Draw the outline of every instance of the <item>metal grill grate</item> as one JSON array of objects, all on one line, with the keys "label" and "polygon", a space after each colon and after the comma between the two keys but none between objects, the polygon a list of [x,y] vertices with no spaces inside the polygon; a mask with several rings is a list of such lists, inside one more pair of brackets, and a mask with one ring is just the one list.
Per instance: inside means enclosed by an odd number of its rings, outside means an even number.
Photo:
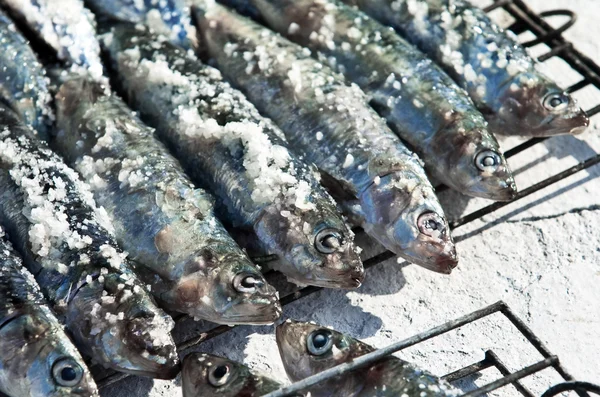
[{"label": "metal grill grate", "polygon": [[[518,380],[552,366],[566,381],[544,392],[543,397],[549,397],[571,390],[576,390],[579,396],[589,396],[586,390],[600,395],[600,387],[584,382],[576,382],[560,364],[558,358],[552,355],[542,343],[532,332],[502,301],[476,312],[375,352],[386,355],[439,335],[497,312],[504,314],[526,338],[542,355],[545,359],[512,374],[493,351],[487,351],[483,360],[463,368],[445,376],[447,380],[454,381],[494,366],[504,377],[464,395],[469,397],[485,395],[489,391],[511,384],[523,395],[529,397],[535,396]],[[581,80],[566,89],[569,94],[593,85],[600,90],[600,66],[574,48],[573,44],[563,38],[561,34],[575,23],[576,15],[570,10],[554,10],[536,14],[521,0],[494,0],[493,4],[485,9],[486,13],[502,8],[516,21],[508,28],[517,34],[530,31],[536,38],[522,44],[527,48],[543,43],[551,49],[537,58],[539,62],[544,62],[554,57],[559,57],[581,76]],[[512,201],[494,203],[449,222],[453,230],[524,198],[566,178],[600,163],[600,153],[520,191]],[[217,326],[190,339],[178,343],[179,352],[188,349],[233,329],[228,326]],[[319,287],[308,286],[284,295],[280,300],[283,306],[323,289]],[[506,158],[514,156],[550,138],[533,138],[505,152]],[[363,261],[366,269],[379,264],[396,256],[392,252],[386,251]],[[119,373],[106,374],[97,380],[98,385],[102,388],[129,376]],[[568,17],[568,21],[558,28],[554,28],[546,22],[545,17],[561,16]],[[267,396],[271,397],[290,395],[298,383]],[[588,116],[593,116],[600,112],[600,103],[587,110]],[[444,191],[446,186],[439,186],[436,191]],[[322,377],[328,373],[324,372],[316,375]]]},{"label": "metal grill grate", "polygon": [[402,350],[497,313],[504,315],[512,324],[541,355],[543,359],[518,371],[511,373],[497,355],[491,350],[486,351],[483,360],[467,366],[441,377],[450,382],[458,381],[488,368],[495,367],[504,377],[466,393],[461,397],[469,397],[482,396],[492,391],[511,384],[524,396],[531,397],[536,396],[520,382],[521,379],[548,368],[552,368],[566,381],[549,389],[542,397],[550,397],[566,391],[575,391],[580,396],[589,397],[588,391],[593,393],[600,394],[600,387],[586,382],[576,382],[560,363],[558,357],[552,354],[536,335],[531,330],[504,302],[500,301],[487,307],[446,323],[434,328],[360,357],[349,363],[343,364],[307,378],[292,385],[266,395],[263,397],[278,397],[289,396],[319,382],[369,364],[398,351]]}]

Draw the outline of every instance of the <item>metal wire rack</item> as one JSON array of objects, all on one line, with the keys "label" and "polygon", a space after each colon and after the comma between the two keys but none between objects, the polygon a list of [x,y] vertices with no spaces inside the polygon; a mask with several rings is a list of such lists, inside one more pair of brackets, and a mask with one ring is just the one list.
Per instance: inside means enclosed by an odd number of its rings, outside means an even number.
[{"label": "metal wire rack", "polygon": [[[549,389],[542,397],[551,397],[570,390],[575,390],[579,396],[590,396],[586,391],[600,394],[600,387],[589,383],[575,381],[561,365],[557,357],[553,355],[521,320],[501,301],[493,305],[374,352],[355,360],[352,365],[384,356],[447,332],[497,312],[503,313],[526,338],[543,355],[545,359],[512,374],[494,352],[490,350],[486,352],[483,360],[446,375],[447,380],[454,381],[494,366],[504,377],[464,395],[469,397],[480,396],[507,385],[511,384],[523,395],[529,397],[535,396],[518,380],[552,366],[566,381]],[[544,43],[550,50],[537,58],[539,62],[544,62],[554,57],[560,58],[579,74],[581,80],[565,89],[570,94],[592,85],[600,90],[600,66],[579,51],[561,35],[576,22],[576,14],[568,10],[554,10],[536,14],[521,0],[494,0],[493,4],[484,9],[487,13],[501,8],[515,20],[509,29],[518,34],[528,31],[536,37],[522,44],[526,47],[532,47]],[[581,171],[600,163],[600,153],[533,185],[521,190],[513,200],[508,202],[497,202],[451,221],[450,225],[452,229],[458,228],[533,194]],[[192,338],[177,343],[179,351],[186,350],[233,329],[228,326],[217,326]],[[328,376],[334,376],[350,368],[345,364],[268,395],[270,397],[289,395],[298,390],[295,386],[307,381],[314,382],[317,377],[322,380]],[[322,289],[318,287],[308,286],[296,290],[281,297],[280,303],[284,306]],[[514,156],[550,138],[533,138],[505,152],[506,159]],[[396,257],[392,252],[386,251],[363,261],[366,269]],[[103,388],[129,376],[121,373],[105,374],[97,380],[98,385]],[[566,16],[568,21],[556,29],[546,22],[545,17]],[[600,103],[586,111],[589,117],[600,113]],[[437,191],[445,190],[446,186],[439,186]]]},{"label": "metal wire rack", "polygon": [[600,394],[600,387],[590,383],[574,381],[572,377],[561,364],[557,356],[551,354],[549,350],[524,322],[517,317],[514,313],[503,301],[494,304],[411,337],[360,357],[351,362],[339,365],[286,387],[268,394],[263,397],[280,397],[289,396],[327,379],[344,374],[350,371],[373,363],[380,359],[396,352],[402,350],[484,318],[497,313],[504,315],[512,324],[541,355],[544,359],[519,370],[511,373],[498,356],[491,350],[486,351],[484,359],[441,377],[451,383],[472,375],[488,368],[495,367],[504,377],[462,395],[462,397],[471,397],[480,396],[508,385],[513,385],[518,392],[527,397],[536,397],[520,380],[535,373],[551,367],[566,381],[554,386],[544,393],[543,397],[553,396],[566,391],[574,391],[580,396],[589,396],[588,392]]}]

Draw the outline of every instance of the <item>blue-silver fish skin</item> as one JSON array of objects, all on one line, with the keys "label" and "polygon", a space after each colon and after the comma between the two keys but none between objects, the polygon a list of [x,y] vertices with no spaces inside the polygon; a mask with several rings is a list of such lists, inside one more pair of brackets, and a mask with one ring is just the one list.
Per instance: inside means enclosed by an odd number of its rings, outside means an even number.
[{"label": "blue-silver fish skin", "polygon": [[42,139],[46,139],[53,119],[53,112],[50,105],[51,96],[48,90],[48,80],[45,76],[45,72],[25,38],[18,30],[10,18],[0,10],[0,69],[0,98],[17,112],[26,124],[31,125],[39,134]]},{"label": "blue-silver fish skin", "polygon": [[0,107],[0,222],[8,234],[15,248],[23,257],[25,266],[35,277],[46,299],[70,332],[81,353],[108,367],[129,373],[164,378],[174,377],[179,365],[174,343],[169,333],[175,323],[156,304],[132,271],[124,253],[118,247],[111,233],[106,211],[96,206],[89,188],[80,180],[76,172],[65,165],[61,158],[35,137],[31,129],[22,123],[14,112],[5,106]]},{"label": "blue-silver fish skin", "polygon": [[357,6],[383,23],[391,26],[445,69],[447,73],[465,89],[488,120],[493,133],[509,135],[544,137],[563,134],[578,134],[583,132],[589,124],[588,116],[577,104],[576,100],[543,74],[536,70],[535,62],[518,42],[514,34],[499,27],[480,9],[463,0],[419,0],[415,1],[399,0],[342,0],[348,4]]},{"label": "blue-silver fish skin", "polygon": [[139,23],[146,25],[156,33],[164,35],[172,42],[180,46],[187,48],[195,46],[196,37],[195,29],[191,23],[190,9],[187,5],[187,0],[142,0],[141,2],[137,0],[85,0],[86,3],[99,18],[108,18],[115,21],[128,22],[136,24]]},{"label": "blue-silver fish skin", "polygon": [[307,0],[250,0],[261,12],[262,18],[273,28],[291,39],[312,49],[324,63],[329,63],[361,87],[370,98],[372,104],[395,132],[417,152],[434,178],[467,195],[502,201],[513,199],[516,193],[514,178],[494,136],[489,130],[487,123],[468,96],[448,75],[423,54],[391,30],[356,9],[334,0],[315,2]]},{"label": "blue-silver fish skin", "polygon": [[82,357],[65,332],[63,327],[48,306],[32,274],[24,267],[21,259],[8,241],[2,228],[0,226],[0,353],[0,392],[17,397],[36,397],[98,396],[97,387]]},{"label": "blue-silver fish skin", "polygon": [[268,284],[261,273],[228,234],[213,212],[213,197],[203,190],[195,187],[169,152],[154,136],[154,131],[139,120],[119,97],[111,93],[107,87],[88,78],[68,75],[60,86],[56,97],[58,133],[52,145],[88,182],[98,203],[106,209],[113,223],[118,244],[129,253],[129,257],[138,265],[140,277],[150,285],[153,293],[163,307],[188,314],[194,318],[229,324],[251,323],[256,324],[273,323],[282,312],[276,296],[276,290]]},{"label": "blue-silver fish skin", "polygon": [[183,397],[207,397],[211,396],[228,397],[242,396],[247,397],[258,397],[281,388],[281,384],[265,376],[253,373],[249,368],[242,364],[214,355],[196,352],[189,354],[183,359],[182,368],[182,387]]},{"label": "blue-silver fish skin", "polygon": [[157,37],[134,27],[121,25],[114,28],[111,38],[106,41],[107,49],[120,83],[131,105],[140,111],[143,120],[156,129],[158,135],[182,163],[185,170],[199,186],[204,187],[216,196],[218,216],[231,227],[240,228],[256,234],[266,250],[282,259],[275,267],[294,282],[334,288],[357,288],[364,278],[364,270],[353,240],[353,233],[343,219],[332,199],[319,184],[316,169],[301,162],[288,150],[282,133],[271,121],[261,117],[255,107],[238,91],[231,88],[222,78],[218,70],[202,64],[195,56],[167,42],[157,42]]},{"label": "blue-silver fish skin", "polygon": [[[394,356],[389,356],[373,364],[320,383],[307,389],[313,397],[343,396],[348,397],[385,397],[408,396],[435,397],[452,397],[462,395],[462,392],[432,374]],[[276,338],[281,358],[288,377],[293,383],[344,363],[348,363],[359,357],[375,350],[373,347],[340,332],[312,323],[305,323],[288,320],[276,328]]]},{"label": "blue-silver fish skin", "polygon": [[262,113],[272,118],[284,132],[291,148],[308,160],[315,163],[325,175],[322,180],[336,198],[365,230],[387,248],[412,262],[442,273],[448,273],[457,265],[456,252],[443,211],[418,158],[406,148],[368,104],[368,99],[357,86],[347,84],[343,77],[309,56],[303,48],[290,42],[281,36],[218,4],[207,3],[204,8],[196,0],[195,13],[202,44],[229,80],[243,91]]},{"label": "blue-silver fish skin", "polygon": [[24,24],[36,37],[55,50],[58,59],[80,70],[88,73],[96,79],[101,79],[103,72],[103,67],[100,57],[100,48],[96,33],[96,23],[93,14],[85,8],[82,0],[0,0],[0,4],[7,8],[12,16],[24,22]]}]

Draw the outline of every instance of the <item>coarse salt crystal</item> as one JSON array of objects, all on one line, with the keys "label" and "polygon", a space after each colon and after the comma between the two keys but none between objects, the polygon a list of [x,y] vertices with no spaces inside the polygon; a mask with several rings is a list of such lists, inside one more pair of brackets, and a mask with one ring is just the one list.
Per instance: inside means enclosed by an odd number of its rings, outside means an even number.
[{"label": "coarse salt crystal", "polygon": [[342,166],[343,168],[347,168],[351,166],[353,164],[354,160],[354,158],[352,154],[347,154],[347,155]]},{"label": "coarse salt crystal", "polygon": [[300,29],[300,27],[297,23],[293,22],[289,25],[288,30],[288,34],[292,35],[293,34],[297,33]]}]

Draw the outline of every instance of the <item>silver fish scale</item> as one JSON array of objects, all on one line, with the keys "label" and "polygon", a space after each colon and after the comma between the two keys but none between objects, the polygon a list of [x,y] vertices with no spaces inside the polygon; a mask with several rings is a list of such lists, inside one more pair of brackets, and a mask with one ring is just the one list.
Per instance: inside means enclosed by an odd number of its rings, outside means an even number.
[{"label": "silver fish scale", "polygon": [[[228,78],[245,91],[257,106],[272,117],[286,134],[286,138],[294,149],[345,186],[356,198],[373,183],[374,178],[399,171],[416,184],[430,185],[419,159],[406,148],[368,104],[368,99],[357,86],[347,84],[342,76],[312,59],[309,52],[258,25],[247,23],[243,20],[225,12],[219,13],[215,6],[213,14],[210,10],[201,23],[213,55]],[[212,23],[217,24],[214,30],[207,26]],[[233,51],[227,49],[227,45],[236,47]]]},{"label": "silver fish scale", "polygon": [[57,52],[57,57],[66,63],[82,67],[96,78],[100,78],[104,70],[100,58],[100,47],[96,35],[96,24],[93,14],[85,8],[82,0],[0,0],[0,4],[8,8],[13,15],[20,19],[43,41]]},{"label": "silver fish scale", "polygon": [[[261,128],[264,135],[271,143],[282,147],[286,144],[284,135],[270,120],[263,118],[241,93],[222,80],[221,75],[216,69],[201,64],[194,59],[186,58],[183,50],[166,43],[160,43],[159,55],[157,55],[157,43],[148,40],[141,33],[134,38],[125,41],[118,50],[121,68],[127,68],[123,60],[139,51],[142,59],[164,62],[165,56],[169,68],[186,80],[186,84],[166,86],[162,89],[152,85],[142,88],[147,77],[140,73],[128,77],[127,90],[152,121],[160,135],[162,129],[170,130],[169,134],[163,133],[169,143],[178,140],[185,145],[186,134],[178,131],[177,125],[181,125],[181,118],[176,114],[178,105],[197,109],[203,120],[213,119],[221,126],[230,123],[252,123]],[[204,152],[209,149],[212,157],[202,166],[215,172],[205,173],[198,169],[194,174],[205,180],[204,184],[225,190],[224,196],[231,197],[232,202],[226,204],[230,213],[236,219],[234,226],[252,225],[260,212],[271,203],[257,203],[251,196],[255,178],[249,177],[245,171],[243,152],[245,148],[233,139],[229,145],[221,143],[216,139],[211,142],[210,135],[203,139],[194,139],[199,151]],[[326,198],[329,204],[333,200],[325,193],[321,191],[312,177],[316,171],[299,162],[290,161],[288,166],[283,167],[283,171],[289,173],[299,179],[305,179],[316,193],[315,197]],[[156,110],[163,109],[163,113],[152,116],[149,110],[151,106],[145,97],[152,98]],[[189,151],[190,156],[178,156],[184,163],[189,162],[192,151]],[[137,69],[138,59],[131,58],[135,63],[128,67]],[[111,48],[116,48],[117,40],[113,39]],[[202,156],[193,156],[204,163]]]},{"label": "silver fish scale", "polygon": [[[21,259],[6,238],[4,231],[0,226],[0,352],[0,391],[12,395],[42,396],[51,394],[55,388],[60,387],[50,373],[40,374],[39,369],[45,367],[50,369],[60,360],[75,371],[81,370],[81,379],[76,386],[91,396],[97,396],[97,389],[81,356],[48,306],[33,275],[24,267]],[[39,371],[33,377],[33,371]]]},{"label": "silver fish scale", "polygon": [[150,346],[169,351],[164,354],[171,360],[176,360],[173,343],[168,333],[174,325],[172,320],[156,307],[146,290],[131,270],[123,252],[119,249],[112,235],[106,228],[111,228],[104,210],[96,206],[88,187],[81,181],[75,171],[66,166],[60,158],[33,136],[33,131],[20,123],[15,113],[4,107],[0,107],[0,183],[3,187],[0,197],[0,222],[9,234],[14,245],[23,256],[25,265],[34,275],[46,298],[73,334],[78,346],[82,351],[107,365],[119,367],[119,363],[131,358],[110,356],[116,343],[104,339],[104,333],[110,333],[116,338],[128,338],[128,321],[142,315],[151,323],[137,336]]},{"label": "silver fish scale", "polygon": [[[272,28],[314,51],[319,59],[335,68],[361,87],[369,97],[371,104],[386,120],[395,133],[411,146],[424,161],[429,172],[438,180],[464,193],[482,197],[506,199],[511,193],[514,182],[494,136],[488,130],[486,121],[465,92],[449,76],[422,53],[391,30],[360,11],[334,0],[317,2],[302,0],[292,2],[285,0],[251,0],[262,12],[263,17]],[[498,172],[490,175],[487,185],[477,182],[483,178],[475,163],[475,155],[484,150],[493,151],[500,164]]]},{"label": "silver fish scale", "polygon": [[187,48],[196,45],[196,36],[194,27],[191,23],[190,13],[190,9],[187,5],[189,0],[90,0],[85,5],[90,7],[94,13],[102,18],[107,18],[134,23],[140,23],[148,25],[155,33],[165,35],[173,42],[179,45]]},{"label": "silver fish scale", "polygon": [[512,32],[501,28],[488,17],[483,10],[463,0],[342,0],[347,4],[356,6],[374,18],[394,28],[404,37],[434,60],[462,87],[466,90],[490,123],[490,128],[496,133],[527,136],[546,136],[569,133],[578,134],[584,131],[590,121],[574,99],[567,94],[551,80],[536,69],[536,64]]},{"label": "silver fish scale", "polygon": [[2,51],[0,55],[0,96],[16,111],[20,114],[24,121],[35,129],[45,138],[54,116],[50,105],[51,97],[48,91],[48,80],[45,76],[45,72],[25,38],[18,32],[15,24],[0,10],[0,47]]},{"label": "silver fish scale", "polygon": [[[368,99],[356,85],[347,85],[343,77],[310,57],[310,51],[288,41],[277,34],[215,3],[206,2],[203,6],[196,0],[196,19],[206,50],[232,82],[243,91],[262,113],[272,118],[285,133],[291,148],[319,167],[324,175],[323,182],[355,222],[387,248],[413,262],[448,274],[456,263],[455,251],[440,204],[418,158],[409,151],[368,104]],[[429,233],[423,221],[430,216],[435,217],[431,225],[437,232]]]},{"label": "silver fish scale", "polygon": [[[223,273],[230,270],[232,278],[241,272],[264,282],[261,274],[228,234],[213,212],[214,198],[205,191],[194,187],[177,162],[154,136],[154,130],[142,123],[120,99],[89,79],[69,75],[59,89],[57,96],[57,113],[59,132],[53,144],[82,175],[89,184],[98,202],[106,208],[115,227],[115,234],[121,246],[129,252],[130,258],[138,264],[140,277],[152,285],[152,290],[162,304],[170,309],[187,313],[195,317],[219,322],[226,321],[226,314],[217,305],[241,299],[231,289],[231,280]],[[264,298],[275,300],[275,291],[269,288],[263,290]]]},{"label": "silver fish scale", "polygon": [[[181,162],[193,181],[206,188],[217,197],[218,216],[230,226],[244,229],[243,234],[258,240],[263,250],[277,255],[282,260],[270,263],[289,278],[305,284],[342,288],[355,288],[361,283],[364,272],[357,250],[353,243],[354,235],[339,213],[331,196],[319,185],[316,167],[303,162],[287,149],[282,134],[274,124],[260,116],[255,107],[239,92],[223,81],[221,75],[216,69],[202,64],[194,56],[167,42],[157,42],[157,37],[132,27],[117,26],[105,42],[123,88],[127,93],[130,104],[141,112],[143,120],[157,129],[157,133]],[[328,237],[327,247],[319,244]]]},{"label": "silver fish scale", "polygon": [[[496,99],[497,85],[512,79],[515,75],[526,71],[534,72],[538,79],[542,77],[534,70],[534,63],[523,47],[518,44],[511,32],[506,32],[493,23],[482,10],[462,0],[440,1],[419,0],[415,1],[398,0],[394,1],[389,0],[364,2],[360,0],[345,0],[345,2],[361,6],[367,12],[397,28],[444,67],[447,72],[463,87],[467,90],[479,107],[489,107]],[[494,53],[498,53],[505,62],[500,62]]]},{"label": "silver fish scale", "polygon": [[20,258],[17,255],[12,246],[6,239],[3,229],[0,226],[0,324],[2,324],[8,319],[12,317],[21,309],[28,306],[38,306],[46,305],[45,300],[34,278],[29,271],[25,269]]}]

